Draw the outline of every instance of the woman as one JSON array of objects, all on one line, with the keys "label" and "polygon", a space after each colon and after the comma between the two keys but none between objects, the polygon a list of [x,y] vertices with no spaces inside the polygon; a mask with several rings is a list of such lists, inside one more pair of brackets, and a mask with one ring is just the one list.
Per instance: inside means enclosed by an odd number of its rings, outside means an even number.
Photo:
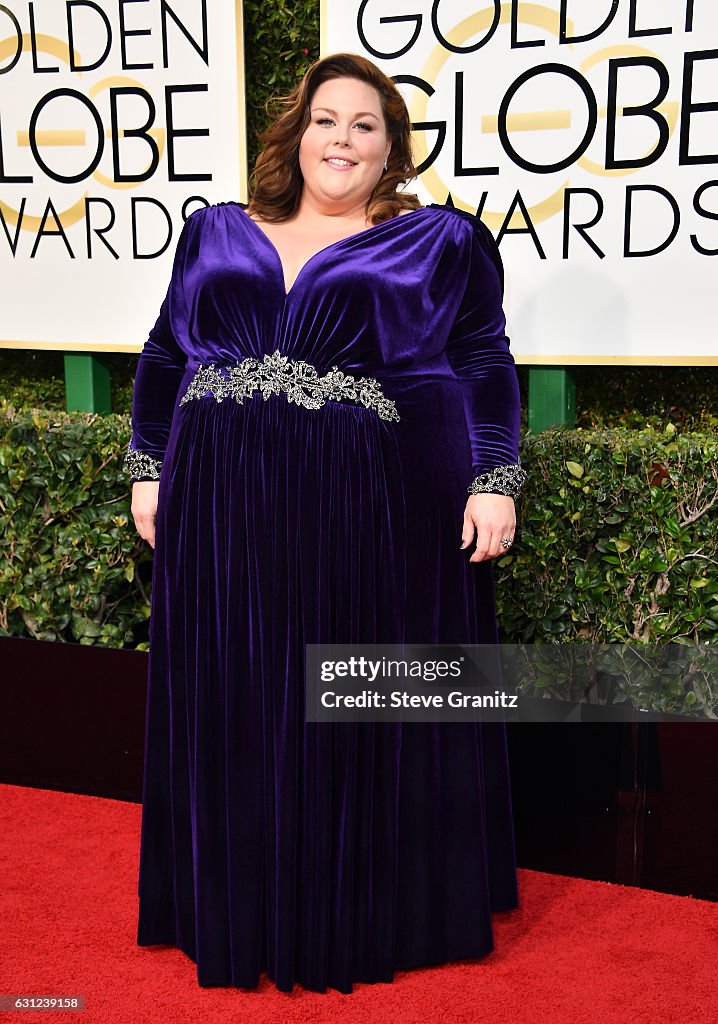
[{"label": "woman", "polygon": [[515,366],[504,331],[501,263],[493,238],[477,217],[442,205],[425,206],[396,187],[414,177],[407,108],[391,80],[361,56],[340,53],[314,63],[268,132],[253,175],[251,203],[222,202],[190,214],[179,237],[169,291],[138,363],[127,465],[133,478],[132,510],[139,533],[155,547],[140,875],[138,944],[174,943],[196,962],[199,984],[256,987],[264,970],[279,989],[352,990],[353,982],[391,981],[395,970],[488,954],[493,947],[491,912],[518,906],[504,726],[499,723],[307,723],[303,711],[306,643],[496,643],[491,561],[513,542],[516,497],[525,474],[518,461],[519,401]]}]

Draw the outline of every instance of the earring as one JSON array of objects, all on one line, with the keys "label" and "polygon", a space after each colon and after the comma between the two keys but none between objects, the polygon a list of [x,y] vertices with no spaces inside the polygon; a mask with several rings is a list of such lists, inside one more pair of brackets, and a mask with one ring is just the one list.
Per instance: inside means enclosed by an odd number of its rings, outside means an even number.
[{"label": "earring", "polygon": [[387,171],[388,169],[388,158],[386,158],[384,164],[384,171]]}]

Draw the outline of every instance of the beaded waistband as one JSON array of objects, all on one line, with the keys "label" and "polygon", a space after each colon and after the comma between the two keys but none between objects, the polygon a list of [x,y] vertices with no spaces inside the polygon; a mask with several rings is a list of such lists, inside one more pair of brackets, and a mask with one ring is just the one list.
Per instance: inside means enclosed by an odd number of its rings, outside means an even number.
[{"label": "beaded waistband", "polygon": [[319,409],[327,400],[352,401],[375,410],[381,419],[399,421],[395,403],[383,395],[379,382],[373,378],[356,378],[343,372],[336,366],[322,376],[313,365],[301,360],[293,360],[276,350],[271,355],[265,354],[262,361],[249,357],[230,366],[200,365],[180,401],[182,405],[211,393],[217,402],[232,398],[239,404],[259,390],[266,401],[271,394],[285,394],[288,401],[310,409]]}]

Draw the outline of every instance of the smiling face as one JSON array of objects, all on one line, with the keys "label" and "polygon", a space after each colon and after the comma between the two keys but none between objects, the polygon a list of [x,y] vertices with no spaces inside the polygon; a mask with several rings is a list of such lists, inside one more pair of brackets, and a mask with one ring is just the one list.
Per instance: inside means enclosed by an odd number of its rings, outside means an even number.
[{"label": "smiling face", "polygon": [[310,104],[310,122],[301,139],[299,150],[299,163],[304,181],[304,195],[318,211],[343,212],[361,208],[365,204],[383,173],[384,162],[391,148],[391,142],[387,134],[379,93],[369,84],[350,78],[337,78],[323,82],[315,91]]}]

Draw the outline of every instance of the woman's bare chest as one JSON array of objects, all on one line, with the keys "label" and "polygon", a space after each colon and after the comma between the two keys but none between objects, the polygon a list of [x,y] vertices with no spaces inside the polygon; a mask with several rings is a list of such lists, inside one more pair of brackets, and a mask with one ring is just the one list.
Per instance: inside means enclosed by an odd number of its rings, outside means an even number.
[{"label": "woman's bare chest", "polygon": [[289,291],[304,266],[318,253],[344,239],[361,232],[368,226],[365,222],[344,222],[340,229],[332,231],[319,231],[299,225],[278,224],[254,220],[257,225],[267,237],[275,249],[283,268],[285,283],[285,291]]}]

